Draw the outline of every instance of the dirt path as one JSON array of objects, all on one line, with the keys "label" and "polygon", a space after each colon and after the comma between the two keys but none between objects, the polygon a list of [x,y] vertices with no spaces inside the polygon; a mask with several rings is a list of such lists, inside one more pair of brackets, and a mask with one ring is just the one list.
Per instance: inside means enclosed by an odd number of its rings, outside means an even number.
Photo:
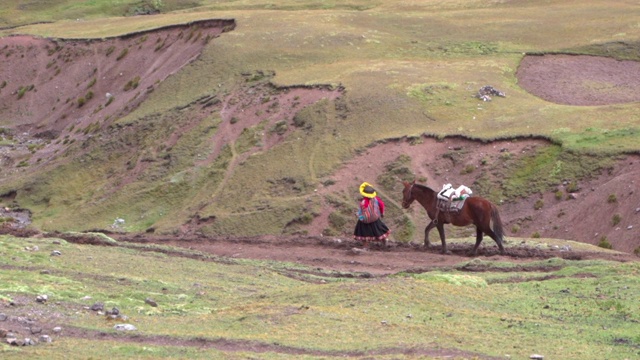
[{"label": "dirt path", "polygon": [[[451,243],[447,245],[451,253],[444,255],[440,253],[440,245],[434,245],[426,251],[421,244],[392,243],[386,248],[374,246],[366,251],[358,243],[349,239],[329,237],[296,237],[266,236],[247,238],[232,238],[176,237],[137,235],[127,235],[109,234],[120,242],[158,244],[190,249],[217,256],[236,258],[268,260],[298,263],[324,270],[348,273],[359,273],[363,276],[383,276],[403,272],[425,272],[456,265],[474,259],[468,253],[472,245]],[[496,245],[489,240],[483,243],[476,258],[489,261],[501,261],[517,263],[523,263],[555,257],[573,260],[600,259],[615,261],[640,261],[637,256],[625,253],[605,253],[582,251],[562,251],[550,248],[539,248],[534,246],[508,245],[506,255],[500,255]],[[169,255],[184,256],[178,253]]]}]

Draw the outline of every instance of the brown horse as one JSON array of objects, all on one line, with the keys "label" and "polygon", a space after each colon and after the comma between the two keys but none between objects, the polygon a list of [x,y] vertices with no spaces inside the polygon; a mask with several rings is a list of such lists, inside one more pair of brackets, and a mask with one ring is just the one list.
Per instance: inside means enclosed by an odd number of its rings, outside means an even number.
[{"label": "brown horse", "polygon": [[[483,239],[483,233],[489,235],[497,244],[501,254],[504,254],[503,242],[503,232],[502,223],[496,206],[488,200],[481,197],[475,196],[467,198],[462,208],[459,212],[453,212],[439,211],[437,208],[437,192],[424,185],[415,184],[415,179],[412,183],[402,181],[404,186],[403,193],[403,201],[402,205],[406,210],[415,199],[424,207],[431,221],[425,228],[425,234],[424,243],[426,248],[430,247],[429,234],[430,230],[435,227],[438,229],[442,244],[442,253],[447,253],[444,228],[444,224],[450,223],[455,226],[466,226],[472,224],[476,226],[476,242],[471,255],[476,255],[477,250]],[[493,222],[493,230],[491,227],[491,222]]]}]

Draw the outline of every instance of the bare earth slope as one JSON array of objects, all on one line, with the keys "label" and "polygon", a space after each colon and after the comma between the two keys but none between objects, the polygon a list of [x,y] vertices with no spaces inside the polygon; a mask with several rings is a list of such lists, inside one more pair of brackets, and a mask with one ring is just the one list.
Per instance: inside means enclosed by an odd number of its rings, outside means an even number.
[{"label": "bare earth slope", "polygon": [[[159,83],[199,56],[204,46],[225,31],[232,30],[235,25],[233,20],[212,20],[175,26],[113,38],[84,40],[48,39],[20,35],[0,38],[0,55],[3,59],[3,64],[0,68],[0,126],[8,128],[8,133],[18,139],[20,143],[40,144],[44,140],[64,139],[68,141],[85,138],[98,129],[106,126],[135,109]],[[30,161],[48,160],[61,147],[49,146]],[[12,158],[18,158],[9,154],[0,161],[1,165],[10,165]]]},{"label": "bare earth slope", "polygon": [[[220,34],[233,28],[235,22],[227,20],[213,20],[149,31],[117,38],[98,40],[45,39],[22,36],[0,38],[0,51],[4,64],[0,69],[0,107],[2,114],[0,123],[19,146],[0,146],[0,164],[3,168],[0,178],[17,169],[20,161],[26,158],[33,165],[53,159],[65,143],[90,137],[97,127],[104,127],[132,110],[141,103],[157,84],[197,57],[204,46]],[[602,236],[607,236],[617,250],[630,252],[640,246],[640,194],[636,189],[640,171],[640,158],[629,154],[610,171],[582,184],[582,189],[572,201],[554,202],[552,193],[540,194],[547,206],[534,212],[533,205],[537,196],[501,206],[507,230],[515,224],[524,225],[521,232],[506,235],[527,237],[535,231],[543,237],[562,238],[596,244]],[[617,61],[600,56],[526,56],[518,70],[518,82],[529,91],[551,102],[579,105],[597,105],[637,101],[640,78],[624,75],[637,73],[638,63],[631,61]],[[351,191],[345,186],[355,173],[367,180],[375,179],[377,170],[402,153],[411,156],[416,174],[426,177],[433,187],[445,182],[468,183],[473,181],[472,176],[462,177],[458,168],[438,174],[424,164],[434,164],[451,148],[467,148],[472,155],[467,161],[477,163],[482,155],[496,154],[506,148],[515,152],[542,144],[541,140],[523,139],[484,144],[458,139],[448,139],[442,143],[428,139],[418,147],[399,142],[376,145],[367,153],[347,163],[333,176],[334,186],[318,190],[323,194],[339,191]],[[204,162],[211,162],[225,142],[235,141],[243,128],[229,125],[235,115],[245,126],[259,123],[268,109],[261,109],[260,99],[250,99],[251,93],[244,88],[227,96],[227,100],[218,110],[225,121],[216,135],[211,156]],[[300,102],[299,109],[324,97],[335,99],[338,93],[296,91],[273,92],[271,101],[283,103]],[[326,226],[330,208],[329,204],[307,228],[309,235],[319,235]],[[611,91],[600,91],[595,98],[591,90],[596,86],[608,86]],[[266,140],[265,151],[280,138],[274,136]],[[181,231],[193,234],[192,224],[187,223]],[[612,225],[613,214],[618,214],[622,221]],[[413,208],[414,217],[419,218],[421,209]],[[606,202],[611,194],[616,195],[616,202]],[[10,199],[13,194],[0,194]],[[282,117],[293,117],[293,112]],[[137,166],[131,176],[137,175]]]}]

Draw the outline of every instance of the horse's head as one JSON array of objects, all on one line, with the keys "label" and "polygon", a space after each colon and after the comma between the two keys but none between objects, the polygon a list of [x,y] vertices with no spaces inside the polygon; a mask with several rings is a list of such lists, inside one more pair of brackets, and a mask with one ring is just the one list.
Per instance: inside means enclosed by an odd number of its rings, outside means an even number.
[{"label": "horse's head", "polygon": [[412,203],[415,199],[415,198],[413,194],[413,188],[415,184],[415,180],[412,182],[408,182],[404,181],[402,182],[404,186],[403,191],[403,196],[402,205],[405,209],[409,208]]}]

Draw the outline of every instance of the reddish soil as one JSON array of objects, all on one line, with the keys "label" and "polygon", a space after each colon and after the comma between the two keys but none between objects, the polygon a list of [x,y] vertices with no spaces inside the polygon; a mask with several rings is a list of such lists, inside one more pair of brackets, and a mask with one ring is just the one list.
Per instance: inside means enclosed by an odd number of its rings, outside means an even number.
[{"label": "reddish soil", "polygon": [[517,74],[519,85],[531,93],[550,102],[561,104],[585,106],[614,104],[640,101],[640,92],[637,91],[639,83],[640,71],[640,62],[634,61],[624,61],[603,57],[578,55],[542,55],[538,56],[525,56],[521,62]]},{"label": "reddish soil", "polygon": [[[207,22],[202,24],[174,27],[112,39],[86,41],[41,39],[19,36],[0,39],[0,46],[3,65],[0,69],[0,82],[6,78],[8,82],[0,92],[0,110],[13,120],[12,128],[24,144],[37,143],[39,139],[56,139],[66,135],[71,138],[89,136],[72,128],[86,129],[99,118],[104,125],[134,109],[158,83],[198,57],[203,46],[220,34],[233,28],[235,23]],[[337,276],[384,276],[402,271],[420,272],[454,265],[470,259],[467,247],[450,245],[451,254],[441,255],[437,246],[425,251],[419,244],[403,244],[392,242],[388,248],[374,248],[364,251],[349,236],[325,237],[319,236],[327,226],[328,204],[326,210],[306,229],[310,235],[297,237],[265,236],[254,238],[165,237],[158,235],[111,234],[126,247],[128,242],[155,243],[187,248],[222,257],[264,259],[303,263],[318,269],[335,271]],[[555,201],[552,193],[542,194],[546,206],[536,212],[532,205],[539,197],[526,198],[516,203],[501,204],[500,208],[507,231],[514,224],[524,224],[522,233],[507,233],[507,237],[528,237],[534,231],[544,237],[570,239],[594,244],[604,234],[611,240],[616,250],[631,252],[640,246],[640,195],[636,183],[640,177],[640,156],[629,155],[608,171],[580,184],[582,189],[571,201]],[[574,105],[596,105],[640,101],[639,63],[584,56],[535,56],[525,58],[518,71],[519,82],[525,89],[548,101]],[[426,138],[422,144],[412,145],[405,141],[390,142],[374,147],[346,164],[332,176],[335,185],[318,189],[319,194],[352,190],[362,181],[371,181],[378,176],[378,169],[403,154],[411,156],[414,173],[428,179],[428,185],[449,182],[471,184],[473,175],[460,175],[460,167],[477,163],[486,156],[497,156],[505,149],[512,153],[526,153],[545,143],[541,140],[523,139],[485,144],[454,138],[441,141]],[[572,251],[509,245],[506,255],[498,255],[494,242],[485,238],[479,257],[499,261],[523,262],[554,257],[578,260],[597,258],[619,261],[637,261],[638,257],[630,254]],[[232,341],[181,341],[174,339],[133,336],[128,341],[191,346],[210,346],[227,351],[272,351],[286,353],[305,353],[301,350]],[[249,110],[240,115],[246,125],[258,122],[251,118],[260,102],[249,102],[245,88],[223,101],[221,113],[227,124],[241,106]],[[280,104],[287,104],[296,99],[301,107],[325,97],[334,98],[340,94],[326,89],[293,89],[280,93]],[[30,311],[31,299],[18,300],[19,306],[0,303],[0,311],[15,315],[8,320],[23,327],[19,316]],[[471,356],[454,350],[414,349],[389,349],[389,354],[408,352],[433,356]],[[452,165],[443,160],[442,153],[461,148],[468,150],[468,157],[460,164]],[[91,338],[112,338],[110,334],[67,328],[64,335]],[[216,144],[237,138],[237,128],[224,125],[216,135]],[[0,146],[0,166],[16,168],[9,151]],[[13,216],[24,222],[24,213],[0,208],[0,216]],[[416,203],[409,211],[416,220],[424,216],[424,211]],[[46,159],[57,151],[53,145],[33,158]],[[30,235],[22,230],[5,226],[2,232]],[[611,225],[611,214],[620,214],[622,222],[616,226]],[[139,74],[141,81],[132,89],[125,89]],[[617,194],[615,204],[605,201],[610,194]],[[275,136],[265,143],[268,148],[279,141]],[[373,354],[319,354],[324,355],[364,356]],[[112,59],[121,55],[124,49],[130,49],[120,60]],[[434,231],[431,243],[440,244]],[[114,100],[109,103],[105,93],[113,94]],[[87,102],[80,106],[77,100],[83,96]],[[21,94],[21,88],[35,85]],[[601,85],[584,87],[585,82]],[[187,256],[177,251],[171,256]],[[40,326],[51,320],[45,317]],[[89,91],[95,93],[86,100]]]}]

